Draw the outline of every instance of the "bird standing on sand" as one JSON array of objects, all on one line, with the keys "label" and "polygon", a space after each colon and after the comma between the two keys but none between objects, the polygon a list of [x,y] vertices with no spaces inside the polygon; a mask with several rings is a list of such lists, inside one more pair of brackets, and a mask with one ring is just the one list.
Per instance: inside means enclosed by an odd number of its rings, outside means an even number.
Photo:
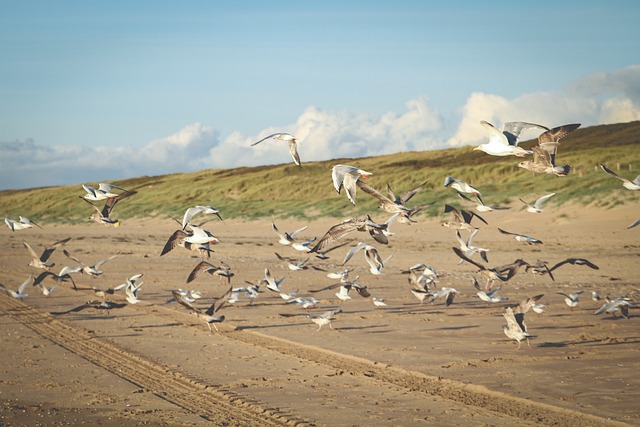
[{"label": "bird standing on sand", "polygon": [[329,325],[330,329],[334,329],[331,324],[332,320],[334,320],[334,316],[342,311],[341,309],[332,310],[326,311],[321,314],[309,314],[306,316],[319,326],[316,331],[320,331],[322,326]]},{"label": "bird standing on sand", "polygon": [[292,158],[296,165],[301,166],[301,161],[297,149],[297,138],[289,133],[280,132],[269,135],[263,138],[258,141],[251,144],[252,147],[268,139],[273,139],[286,142],[288,143],[290,154]]},{"label": "bird standing on sand", "polygon": [[524,313],[514,313],[512,307],[507,307],[503,315],[508,325],[503,325],[503,331],[507,337],[516,340],[518,344],[517,350],[520,350],[521,342],[524,338],[530,348],[529,338],[536,337],[527,332],[527,328],[524,322]]}]

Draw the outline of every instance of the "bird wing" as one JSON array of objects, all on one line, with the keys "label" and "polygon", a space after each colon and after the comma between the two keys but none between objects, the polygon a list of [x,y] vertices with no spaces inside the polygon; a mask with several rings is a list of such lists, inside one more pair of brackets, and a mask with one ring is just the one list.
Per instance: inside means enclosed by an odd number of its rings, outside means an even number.
[{"label": "bird wing", "polygon": [[518,140],[522,131],[529,129],[534,128],[540,128],[546,130],[550,129],[546,127],[541,125],[531,123],[523,122],[507,122],[503,124],[503,133],[507,139],[510,145],[517,146],[519,141]]},{"label": "bird wing", "polygon": [[511,307],[507,307],[503,315],[507,323],[508,328],[511,330],[521,330],[520,326],[517,321]]},{"label": "bird wing", "polygon": [[256,142],[252,143],[251,146],[254,146],[266,140],[280,135],[280,133],[275,133],[270,135],[269,135]]},{"label": "bird wing", "polygon": [[500,130],[490,123],[486,121],[481,121],[480,124],[486,128],[489,132],[489,144],[498,144],[506,146],[509,146],[509,142],[506,136]]},{"label": "bird wing", "polygon": [[179,245],[180,242],[184,240],[184,238],[189,235],[183,230],[179,229],[174,232],[170,237],[163,248],[160,256],[164,255]]},{"label": "bird wing", "polygon": [[57,248],[63,245],[68,242],[71,238],[70,237],[65,239],[58,241],[47,247],[45,249],[40,257],[41,262],[45,262]]},{"label": "bird wing", "polygon": [[206,261],[202,261],[196,265],[190,273],[187,278],[186,283],[189,283],[194,280],[198,277],[203,273],[213,274],[213,270],[217,270],[220,268]]},{"label": "bird wing", "polygon": [[407,203],[412,197],[424,188],[428,181],[426,181],[421,184],[413,188],[402,194],[399,198],[399,202],[403,205]]},{"label": "bird wing", "polygon": [[227,302],[228,298],[228,297],[233,291],[233,287],[230,287],[227,291],[212,304],[205,312],[208,315],[213,315],[223,308]]},{"label": "bird wing", "polygon": [[66,256],[72,260],[83,266],[87,266],[85,264],[76,257],[71,255],[66,249],[63,249],[63,252],[65,256]]},{"label": "bird wing", "polygon": [[301,165],[301,161],[297,150],[297,144],[295,140],[291,140],[288,142],[290,154],[296,165],[300,166]]},{"label": "bird wing", "polygon": [[23,244],[29,252],[32,257],[36,259],[40,259],[40,257],[33,249],[30,245],[23,240],[22,242]]},{"label": "bird wing", "polygon": [[482,270],[483,270],[487,269],[482,265],[471,259],[466,256],[459,248],[453,247],[453,251],[462,259],[468,262]]},{"label": "bird wing", "polygon": [[628,180],[620,176],[602,164],[600,164],[600,166],[603,170],[603,171],[609,175],[618,179],[624,182],[631,182]]},{"label": "bird wing", "polygon": [[333,226],[328,230],[318,242],[311,250],[310,252],[316,252],[320,250],[349,233],[356,230],[362,226],[364,222],[362,219],[355,218],[351,218]]},{"label": "bird wing", "polygon": [[534,204],[535,209],[539,209],[541,206],[543,204],[552,197],[555,196],[556,193],[552,193],[538,198]]},{"label": "bird wing", "polygon": [[541,146],[547,143],[556,143],[568,134],[574,131],[582,125],[577,123],[575,124],[570,124],[564,125],[550,129],[538,136],[538,141]]},{"label": "bird wing", "polygon": [[348,252],[345,257],[342,264],[340,264],[344,266],[353,256],[356,253],[361,249],[362,249],[368,246],[370,246],[363,242],[359,242],[356,246],[352,247]]}]

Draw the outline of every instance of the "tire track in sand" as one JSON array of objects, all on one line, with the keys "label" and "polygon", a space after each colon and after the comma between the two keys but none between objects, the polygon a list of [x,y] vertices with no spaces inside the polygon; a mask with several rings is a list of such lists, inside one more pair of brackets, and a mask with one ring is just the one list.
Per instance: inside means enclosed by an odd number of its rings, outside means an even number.
[{"label": "tire track in sand", "polygon": [[258,403],[243,398],[225,389],[218,389],[212,385],[192,379],[180,373],[92,337],[84,330],[69,326],[36,309],[30,307],[22,302],[0,294],[0,310],[4,312],[45,338],[92,363],[141,388],[149,390],[156,396],[217,424],[231,426],[261,425],[266,426],[303,426],[312,424],[287,414],[278,413],[277,409],[261,408]]}]

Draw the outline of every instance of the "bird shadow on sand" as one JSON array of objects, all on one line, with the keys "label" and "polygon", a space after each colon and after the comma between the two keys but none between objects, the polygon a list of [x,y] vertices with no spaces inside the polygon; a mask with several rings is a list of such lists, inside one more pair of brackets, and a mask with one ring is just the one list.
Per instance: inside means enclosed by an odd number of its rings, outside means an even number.
[{"label": "bird shadow on sand", "polygon": [[167,323],[163,324],[151,325],[129,326],[128,328],[133,330],[142,329],[160,328],[167,327],[175,327],[180,326],[183,324],[181,323]]},{"label": "bird shadow on sand", "polygon": [[595,339],[576,341],[571,341],[549,342],[540,343],[536,346],[544,348],[558,348],[570,346],[602,346],[625,345],[636,345],[640,342],[640,338],[634,338],[633,340],[629,339],[622,341],[616,341],[605,339]]},{"label": "bird shadow on sand", "polygon": [[372,325],[368,326],[354,326],[338,327],[334,327],[334,329],[342,331],[357,330],[363,330],[380,328],[384,327],[388,327],[390,325]]},{"label": "bird shadow on sand", "polygon": [[288,327],[311,326],[314,324],[310,322],[305,322],[303,323],[291,323],[283,324],[261,325],[254,325],[240,326],[236,326],[235,330],[238,331],[246,330],[261,329],[283,328]]},{"label": "bird shadow on sand", "polygon": [[434,328],[429,330],[438,331],[450,331],[459,330],[472,329],[480,327],[480,325],[468,325],[466,326],[448,327]]},{"label": "bird shadow on sand", "polygon": [[591,327],[595,326],[591,324],[589,325],[580,324],[580,325],[550,326],[538,326],[537,325],[536,330],[549,329],[547,330],[564,329],[582,329],[587,327]]}]

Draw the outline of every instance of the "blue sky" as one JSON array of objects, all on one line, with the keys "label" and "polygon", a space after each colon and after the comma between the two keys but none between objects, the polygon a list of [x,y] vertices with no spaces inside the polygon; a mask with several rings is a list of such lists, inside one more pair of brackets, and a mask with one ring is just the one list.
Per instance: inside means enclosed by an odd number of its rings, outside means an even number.
[{"label": "blue sky", "polygon": [[291,2],[130,1],[48,1],[0,2],[0,189],[96,182],[128,177],[238,166],[290,162],[285,143],[271,140],[251,148],[250,143],[275,131],[286,131],[299,137],[302,162],[342,156],[354,157],[482,143],[486,136],[478,121],[487,120],[499,126],[505,121],[524,120],[554,126],[567,122],[582,122],[583,126],[640,119],[640,4],[634,1],[535,2],[398,1],[394,2],[360,1]]}]

